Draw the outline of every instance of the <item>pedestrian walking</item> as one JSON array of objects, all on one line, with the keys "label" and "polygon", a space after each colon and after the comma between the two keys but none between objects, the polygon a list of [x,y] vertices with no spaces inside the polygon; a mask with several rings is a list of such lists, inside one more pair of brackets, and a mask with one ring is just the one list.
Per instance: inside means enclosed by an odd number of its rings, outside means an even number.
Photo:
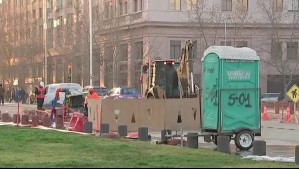
[{"label": "pedestrian walking", "polygon": [[4,89],[3,84],[0,84],[0,102],[2,105],[3,107],[4,105],[4,101],[5,87]]},{"label": "pedestrian walking", "polygon": [[37,89],[35,94],[37,99],[37,108],[38,110],[42,110],[43,105],[45,96],[45,92],[44,83],[41,81]]}]

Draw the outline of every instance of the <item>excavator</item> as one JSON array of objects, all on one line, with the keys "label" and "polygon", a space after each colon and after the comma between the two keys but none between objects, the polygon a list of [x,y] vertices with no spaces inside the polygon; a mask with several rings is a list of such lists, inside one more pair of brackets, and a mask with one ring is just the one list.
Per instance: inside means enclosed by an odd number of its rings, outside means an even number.
[{"label": "excavator", "polygon": [[198,87],[194,85],[193,76],[194,49],[193,45],[197,43],[190,40],[187,40],[185,46],[182,51],[179,61],[173,60],[156,60],[152,61],[149,66],[148,77],[148,81],[146,89],[145,96],[148,99],[160,99],[181,98],[191,98],[198,97],[199,92],[199,88],[195,88]]}]

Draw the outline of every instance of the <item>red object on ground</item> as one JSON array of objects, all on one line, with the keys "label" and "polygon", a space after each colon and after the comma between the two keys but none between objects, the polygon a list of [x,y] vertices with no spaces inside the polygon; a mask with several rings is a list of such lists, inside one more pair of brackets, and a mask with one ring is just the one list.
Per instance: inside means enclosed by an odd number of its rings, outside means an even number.
[{"label": "red object on ground", "polygon": [[291,117],[290,108],[290,106],[288,106],[287,110],[286,119],[285,117],[286,122],[290,121]]},{"label": "red object on ground", "polygon": [[[174,146],[178,145],[181,145],[181,139],[168,139],[167,142],[168,145],[176,145]],[[183,146],[186,146],[186,140],[183,140]]]},{"label": "red object on ground", "polygon": [[137,139],[138,139],[138,132],[130,132],[132,133],[128,133],[128,135],[124,138]]},{"label": "red object on ground", "polygon": [[263,115],[262,119],[263,121],[267,121],[268,119],[268,115],[266,106],[264,106],[264,111],[262,115]]},{"label": "red object on ground", "polygon": [[83,132],[84,130],[84,124],[83,115],[81,114],[82,113],[74,112],[71,118],[69,125],[68,130],[72,131]]}]

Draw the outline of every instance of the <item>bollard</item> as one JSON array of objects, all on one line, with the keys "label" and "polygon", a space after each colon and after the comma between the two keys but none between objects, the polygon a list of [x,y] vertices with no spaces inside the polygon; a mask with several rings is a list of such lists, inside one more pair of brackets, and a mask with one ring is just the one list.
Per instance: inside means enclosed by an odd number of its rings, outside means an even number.
[{"label": "bollard", "polygon": [[253,143],[253,155],[260,156],[265,156],[266,154],[266,141],[262,140],[255,140]]},{"label": "bollard", "polygon": [[187,133],[187,147],[190,148],[198,148],[198,133]]},{"label": "bollard", "polygon": [[50,120],[50,118],[48,117],[44,117],[43,120],[43,126],[46,127],[51,127]]},{"label": "bollard", "polygon": [[24,125],[28,125],[29,123],[29,115],[22,115],[21,124]]},{"label": "bollard", "polygon": [[172,132],[171,130],[162,130],[161,133],[161,141],[163,142],[167,142],[168,139],[171,138]]},{"label": "bollard", "polygon": [[208,142],[208,143],[212,142],[211,136],[212,137],[211,135],[204,135],[204,142]]},{"label": "bollard", "polygon": [[89,121],[85,121],[87,122],[84,122],[84,133],[92,133],[93,129],[93,123]]},{"label": "bollard", "polygon": [[20,121],[20,115],[18,114],[13,114],[13,123],[21,122]]},{"label": "bollard", "polygon": [[138,140],[141,141],[148,141],[148,128],[146,127],[140,127],[138,130]]},{"label": "bollard", "polygon": [[217,137],[217,151],[225,153],[230,154],[230,137],[228,136],[221,136],[221,135]]},{"label": "bollard", "polygon": [[126,137],[128,135],[127,126],[128,125],[119,125],[118,128],[118,132],[120,137]]},{"label": "bollard", "polygon": [[[63,118],[61,117],[56,117],[55,120],[55,128],[58,129],[65,129],[63,122]],[[49,119],[50,121],[50,118]]]},{"label": "bollard", "polygon": [[35,115],[33,116],[32,117],[32,126],[38,126],[40,124],[39,121],[39,117]]},{"label": "bollard", "polygon": [[2,114],[2,122],[12,122],[13,121],[12,117],[7,113],[3,113],[5,114]]},{"label": "bollard", "polygon": [[298,144],[295,148],[295,162],[298,166],[299,164],[299,146]]},{"label": "bollard", "polygon": [[101,133],[109,133],[109,124],[107,124],[103,123],[102,125],[101,123],[101,129],[100,127]]}]

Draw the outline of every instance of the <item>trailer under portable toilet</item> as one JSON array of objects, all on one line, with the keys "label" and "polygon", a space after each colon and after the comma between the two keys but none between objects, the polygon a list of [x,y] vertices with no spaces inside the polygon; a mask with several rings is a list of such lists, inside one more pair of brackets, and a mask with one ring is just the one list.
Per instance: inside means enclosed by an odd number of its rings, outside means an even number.
[{"label": "trailer under portable toilet", "polygon": [[205,51],[202,60],[202,106],[202,132],[214,133],[214,140],[217,144],[217,135],[228,135],[235,139],[235,143],[238,148],[246,151],[252,147],[255,135],[260,135],[261,131],[260,104],[259,97],[260,93],[259,80],[259,63],[260,59],[255,50],[248,48],[236,48],[229,46],[212,46]]}]

